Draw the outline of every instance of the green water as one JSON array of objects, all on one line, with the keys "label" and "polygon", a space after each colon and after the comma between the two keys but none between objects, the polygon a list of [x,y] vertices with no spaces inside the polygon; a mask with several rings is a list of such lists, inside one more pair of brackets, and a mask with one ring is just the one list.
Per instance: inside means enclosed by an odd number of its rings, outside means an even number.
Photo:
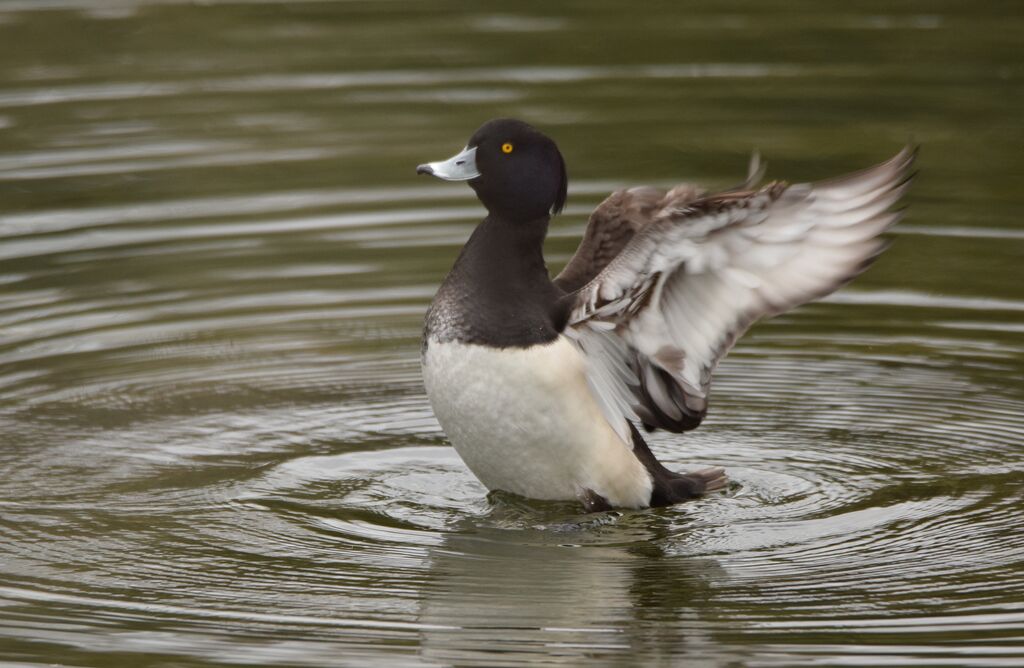
[{"label": "green water", "polygon": [[[1024,21],[1015,2],[488,3],[0,0],[0,663],[29,666],[798,665],[1020,666],[1024,661],[1024,227],[1020,217],[1024,171]],[[919,174],[891,249],[868,273],[834,297],[756,326],[719,369],[706,424],[686,437],[656,434],[651,445],[672,469],[725,465],[734,484],[729,492],[670,509],[585,516],[572,504],[541,504],[484,492],[446,444],[423,393],[417,364],[422,313],[482,210],[467,188],[414,177],[414,165],[453,154],[483,120],[498,115],[524,118],[556,137],[570,166],[570,205],[553,226],[547,253],[554,268],[570,255],[590,209],[616,186],[691,180],[724,187],[743,179],[750,149],[761,149],[772,177],[813,180],[879,162],[909,140],[922,144]]]}]

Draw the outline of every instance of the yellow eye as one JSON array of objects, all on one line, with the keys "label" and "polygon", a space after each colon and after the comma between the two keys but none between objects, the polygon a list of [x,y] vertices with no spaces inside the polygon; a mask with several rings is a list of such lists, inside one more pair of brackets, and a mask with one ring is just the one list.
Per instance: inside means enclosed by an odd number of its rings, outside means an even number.
[{"label": "yellow eye", "polygon": [[509,154],[513,151],[514,147],[512,143],[507,142],[502,145],[501,149],[504,154]]}]

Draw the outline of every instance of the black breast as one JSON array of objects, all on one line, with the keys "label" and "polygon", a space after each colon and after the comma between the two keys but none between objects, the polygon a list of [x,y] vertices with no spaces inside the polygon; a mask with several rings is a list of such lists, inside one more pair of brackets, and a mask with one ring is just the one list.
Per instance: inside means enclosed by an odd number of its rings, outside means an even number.
[{"label": "black breast", "polygon": [[435,296],[426,317],[424,340],[455,341],[500,347],[524,347],[553,341],[564,327],[567,309],[560,307],[564,293],[551,282],[542,255],[542,246],[547,227],[547,218],[527,223],[509,223],[489,217],[476,229]]}]

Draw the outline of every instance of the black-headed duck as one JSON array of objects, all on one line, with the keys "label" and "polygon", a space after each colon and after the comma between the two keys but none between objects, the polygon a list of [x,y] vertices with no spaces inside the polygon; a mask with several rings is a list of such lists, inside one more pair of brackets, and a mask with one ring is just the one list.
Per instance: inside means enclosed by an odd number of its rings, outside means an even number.
[{"label": "black-headed duck", "polygon": [[437,418],[461,458],[486,487],[537,499],[578,500],[590,511],[670,505],[726,486],[721,467],[677,474],[658,463],[637,426],[680,433],[696,428],[706,415],[711,378],[717,364],[751,323],[829,294],[862,272],[886,246],[879,236],[901,217],[891,209],[908,188],[915,152],[908,147],[877,167],[816,184],[771,183],[712,193],[688,184],[666,191],[645,186],[614,192],[593,211],[576,254],[552,281],[541,252],[549,221],[565,205],[568,180],[564,160],[554,141],[526,123],[508,118],[486,122],[452,159],[420,165],[416,171],[448,180],[466,180],[487,210],[438,291],[426,316],[422,361],[426,389]]}]

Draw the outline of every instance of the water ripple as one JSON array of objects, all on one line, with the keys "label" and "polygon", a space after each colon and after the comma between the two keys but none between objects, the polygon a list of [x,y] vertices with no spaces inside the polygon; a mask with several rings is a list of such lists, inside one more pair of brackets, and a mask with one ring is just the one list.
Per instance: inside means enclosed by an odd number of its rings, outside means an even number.
[{"label": "water ripple", "polygon": [[[944,31],[957,17],[810,13],[783,30],[765,16],[697,10],[663,23],[657,12],[613,24],[622,64],[562,64],[535,44],[572,44],[581,27],[606,18],[436,10],[388,45],[390,70],[361,56],[380,33],[356,34],[354,16],[382,10],[334,2],[290,8],[288,18],[217,2],[198,9],[177,0],[142,0],[99,9],[87,0],[0,3],[0,30],[23,45],[9,51],[0,98],[0,208],[0,611],[0,658],[30,665],[128,662],[276,665],[594,665],[706,663],[710,665],[1021,665],[1024,545],[1024,386],[1016,184],[995,172],[994,144],[980,129],[932,127],[943,105],[989,120],[1001,146],[1014,121],[1001,103],[1014,80],[992,73],[1002,33],[992,30],[976,47],[987,56],[950,68],[956,105],[919,84],[939,79],[930,42],[911,67],[877,44],[841,61],[789,42],[810,23],[901,44]],[[553,267],[568,258],[594,204],[611,191],[652,174],[742,175],[748,143],[816,169],[876,149],[859,145],[870,132],[882,143],[903,140],[890,116],[913,120],[946,157],[928,162],[898,242],[852,289],[755,327],[717,371],[707,423],[688,435],[652,434],[651,446],[673,470],[724,465],[732,481],[726,491],[674,508],[584,515],[575,503],[539,503],[484,490],[447,444],[422,389],[418,356],[423,310],[482,210],[467,188],[415,182],[412,169],[492,111],[553,120],[580,161],[569,205],[550,231],[547,251]],[[259,44],[260,62],[219,50],[149,62],[120,59],[133,41],[158,41],[179,12],[203,18],[204,31],[170,43]],[[17,35],[40,20],[74,32],[66,47],[75,54],[99,21],[118,35],[98,62],[43,56]],[[685,45],[703,33],[709,62],[662,61],[626,33],[629,27]],[[886,113],[885,126],[834,95],[853,87]],[[735,64],[720,45],[722,32],[764,58]],[[303,45],[287,61],[263,62],[284,40]],[[490,67],[470,50],[508,52],[507,65]],[[807,118],[795,114],[810,90],[818,97]],[[770,42],[745,33],[755,25],[773,32]]]}]

